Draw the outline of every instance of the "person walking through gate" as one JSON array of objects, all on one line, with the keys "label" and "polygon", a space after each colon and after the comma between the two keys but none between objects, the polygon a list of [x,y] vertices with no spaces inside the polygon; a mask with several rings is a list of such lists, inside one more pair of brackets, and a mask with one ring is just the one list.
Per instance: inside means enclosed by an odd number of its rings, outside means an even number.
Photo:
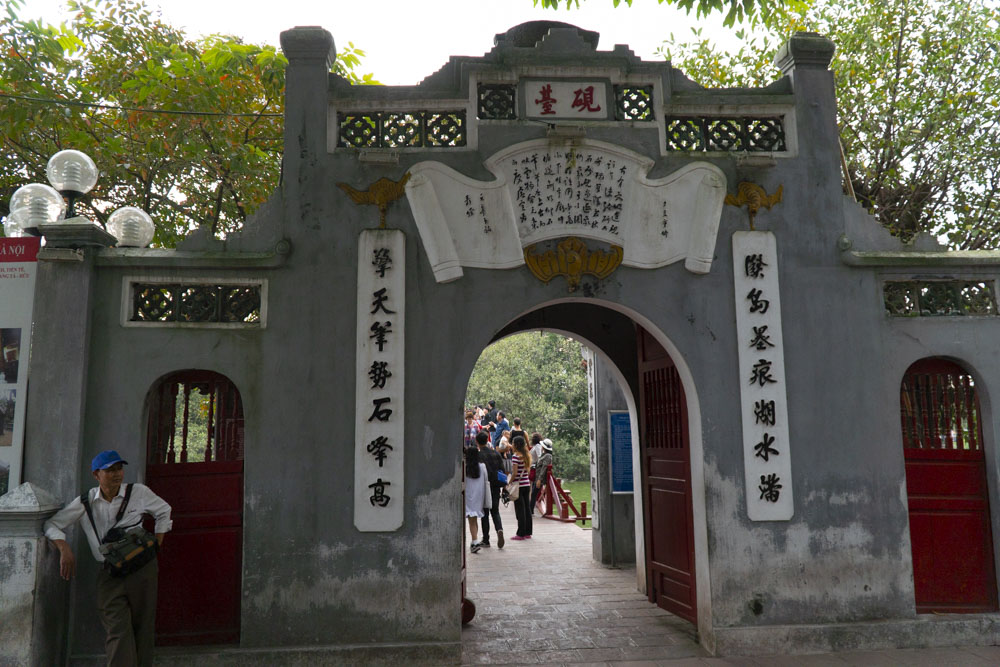
[{"label": "person walking through gate", "polygon": [[523,437],[517,436],[513,443],[514,453],[512,457],[512,478],[518,481],[519,493],[515,502],[515,511],[518,527],[516,536],[511,540],[519,540],[532,539],[532,518],[529,504],[530,500],[530,488],[531,484],[528,477],[528,470],[531,465],[531,455]]},{"label": "person walking through gate", "polygon": [[497,536],[497,548],[503,548],[505,541],[499,508],[501,491],[504,485],[496,474],[503,471],[502,459],[499,453],[489,446],[489,438],[486,431],[480,431],[475,438],[479,451],[480,460],[486,467],[489,484],[489,504],[485,506],[488,510],[484,512],[481,519],[482,537],[481,547],[490,547],[490,528],[489,524],[491,517]]},{"label": "person walking through gate", "polygon": [[[535,473],[534,480],[531,492],[530,509],[532,515],[535,510],[536,504],[548,480],[548,469],[552,462],[552,441],[547,438],[541,441],[541,454],[534,466]],[[544,508],[539,512],[544,515]]]},{"label": "person walking through gate", "polygon": [[[127,464],[115,450],[105,450],[92,460],[92,474],[98,483],[97,487],[71,501],[44,523],[44,532],[60,553],[60,575],[67,581],[74,576],[76,568],[75,557],[63,531],[83,518],[83,530],[94,558],[103,565],[97,576],[97,610],[106,632],[107,665],[117,667],[152,666],[157,592],[158,565],[156,555],[165,535],[172,527],[170,506],[144,484],[123,484],[123,465]],[[146,513],[155,519],[155,538],[142,528],[141,523]]]},{"label": "person walking through gate", "polygon": [[491,499],[488,487],[487,467],[479,460],[479,451],[477,447],[470,447],[465,450],[465,515],[467,519],[472,540],[470,548],[472,553],[478,553],[481,545],[478,535],[479,520],[484,516],[484,509],[489,509]]}]

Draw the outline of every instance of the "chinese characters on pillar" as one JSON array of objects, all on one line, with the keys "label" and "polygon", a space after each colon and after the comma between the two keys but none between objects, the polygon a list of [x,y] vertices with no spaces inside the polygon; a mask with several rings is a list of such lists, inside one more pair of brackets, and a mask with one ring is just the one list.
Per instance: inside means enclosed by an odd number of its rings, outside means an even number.
[{"label": "chinese characters on pillar", "polygon": [[403,523],[404,388],[405,236],[399,230],[379,229],[362,231],[359,240],[357,314],[357,338],[354,512],[355,526],[362,531],[389,531],[398,529]]},{"label": "chinese characters on pillar", "polygon": [[776,246],[775,236],[769,232],[736,232],[733,237],[733,251],[736,324],[739,364],[743,446],[749,519],[757,521],[790,519],[793,511],[789,437]]},{"label": "chinese characters on pillar", "polygon": [[608,99],[608,83],[600,81],[531,80],[524,80],[525,90],[524,94],[526,117],[547,120],[607,120],[611,118],[609,110],[613,108]]},{"label": "chinese characters on pillar", "polygon": [[588,438],[590,462],[591,509],[592,521],[592,528],[600,529],[599,497],[600,497],[598,480],[597,449],[596,431],[597,423],[596,418],[595,371],[596,353],[588,347],[582,347],[582,354],[586,364],[588,391]]}]

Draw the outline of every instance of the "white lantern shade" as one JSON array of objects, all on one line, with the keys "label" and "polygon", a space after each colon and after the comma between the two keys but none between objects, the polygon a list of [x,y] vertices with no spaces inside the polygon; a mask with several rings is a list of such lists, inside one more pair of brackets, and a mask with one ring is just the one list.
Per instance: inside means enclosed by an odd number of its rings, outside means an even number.
[{"label": "white lantern shade", "polygon": [[117,238],[119,247],[147,247],[152,240],[154,235],[154,224],[150,216],[142,209],[130,206],[126,206],[114,211],[109,217],[107,223],[107,231]]},{"label": "white lantern shade", "polygon": [[23,186],[16,191],[10,200],[10,214],[4,224],[5,234],[9,236],[16,235],[11,233],[15,228],[22,231],[28,231],[36,229],[41,224],[55,222],[63,216],[66,208],[66,203],[61,195],[50,186],[36,183]]},{"label": "white lantern shade", "polygon": [[47,178],[53,187],[60,192],[71,192],[83,194],[90,191],[96,183],[98,176],[98,170],[92,159],[84,153],[76,150],[68,149],[56,153],[49,159],[46,169]]}]

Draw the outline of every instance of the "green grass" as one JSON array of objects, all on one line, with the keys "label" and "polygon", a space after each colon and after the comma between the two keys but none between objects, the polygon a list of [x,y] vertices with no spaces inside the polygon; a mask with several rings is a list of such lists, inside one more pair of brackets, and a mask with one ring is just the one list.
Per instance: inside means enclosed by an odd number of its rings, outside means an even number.
[{"label": "green grass", "polygon": [[[587,513],[592,515],[591,490],[589,481],[569,481],[563,480],[562,484],[562,488],[566,491],[570,492],[573,503],[579,511],[582,500],[587,503]],[[576,525],[583,525],[589,529],[592,523],[588,521],[585,525],[578,521]]]}]

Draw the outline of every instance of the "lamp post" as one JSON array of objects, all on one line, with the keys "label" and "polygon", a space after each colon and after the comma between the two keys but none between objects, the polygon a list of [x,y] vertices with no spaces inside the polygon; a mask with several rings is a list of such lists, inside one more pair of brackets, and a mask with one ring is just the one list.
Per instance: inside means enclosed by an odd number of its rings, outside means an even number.
[{"label": "lamp post", "polygon": [[69,149],[57,152],[47,161],[46,174],[51,185],[28,184],[15,191],[10,203],[10,213],[3,224],[5,236],[12,237],[29,235],[45,237],[47,245],[58,247],[80,247],[93,246],[146,247],[153,239],[154,223],[146,212],[136,207],[126,206],[112,213],[108,219],[108,231],[90,220],[76,215],[75,206],[78,199],[92,189],[97,182],[98,170],[92,159],[80,151]]}]

